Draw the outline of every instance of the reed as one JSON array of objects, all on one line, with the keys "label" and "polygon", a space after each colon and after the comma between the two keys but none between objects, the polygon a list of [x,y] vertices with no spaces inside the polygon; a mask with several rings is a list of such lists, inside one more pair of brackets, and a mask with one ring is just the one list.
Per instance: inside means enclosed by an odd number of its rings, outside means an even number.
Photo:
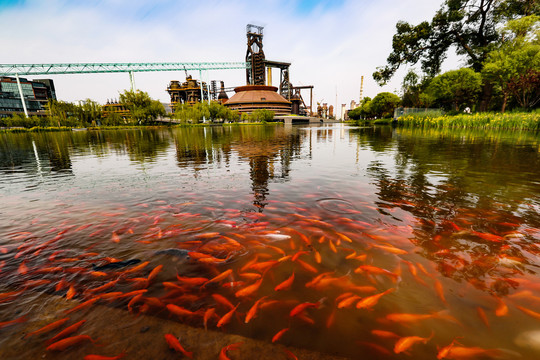
[{"label": "reed", "polygon": [[446,115],[418,114],[414,114],[403,116],[398,119],[398,124],[402,126],[409,127],[438,128],[470,128],[504,130],[540,130],[540,110],[528,113],[486,113],[462,114],[451,116]]}]

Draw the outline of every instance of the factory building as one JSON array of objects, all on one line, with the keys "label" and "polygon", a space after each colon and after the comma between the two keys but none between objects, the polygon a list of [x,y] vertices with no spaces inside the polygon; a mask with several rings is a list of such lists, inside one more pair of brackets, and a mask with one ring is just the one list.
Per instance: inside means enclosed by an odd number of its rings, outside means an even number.
[{"label": "factory building", "polygon": [[208,101],[208,90],[205,82],[202,82],[202,100],[201,97],[201,84],[199,80],[194,79],[189,75],[186,76],[186,81],[182,83],[176,80],[172,80],[167,88],[167,92],[169,93],[171,100],[171,106],[173,113],[174,111],[175,105],[179,103],[192,105],[198,102],[204,101]]},{"label": "factory building", "polygon": [[[41,116],[45,115],[45,106],[49,99],[57,100],[53,80],[49,79],[43,79],[31,81],[25,78],[20,78],[21,87],[26,106],[30,116],[35,115]],[[24,113],[24,110],[19,91],[16,78],[8,77],[0,77],[0,117],[9,117],[16,113]]]}]

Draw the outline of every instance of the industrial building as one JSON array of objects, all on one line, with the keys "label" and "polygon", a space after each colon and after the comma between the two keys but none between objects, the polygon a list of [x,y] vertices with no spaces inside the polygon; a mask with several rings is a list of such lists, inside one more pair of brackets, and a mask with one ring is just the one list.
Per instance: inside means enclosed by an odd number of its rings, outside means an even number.
[{"label": "industrial building", "polygon": [[[25,78],[19,78],[22,92],[27,109],[30,116],[34,115],[41,116],[45,116],[45,106],[49,99],[57,100],[53,80],[49,79],[43,79],[31,81]],[[16,113],[24,113],[24,110],[20,95],[16,78],[8,77],[0,77],[0,117],[9,117]]]}]

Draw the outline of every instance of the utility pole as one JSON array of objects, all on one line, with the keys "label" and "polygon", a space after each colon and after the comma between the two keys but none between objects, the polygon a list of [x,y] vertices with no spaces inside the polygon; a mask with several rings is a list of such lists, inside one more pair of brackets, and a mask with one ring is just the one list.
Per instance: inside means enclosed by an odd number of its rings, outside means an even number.
[{"label": "utility pole", "polygon": [[18,89],[20,95],[23,108],[24,112],[26,117],[28,117],[28,113],[24,97],[18,73],[15,73],[16,77]]}]

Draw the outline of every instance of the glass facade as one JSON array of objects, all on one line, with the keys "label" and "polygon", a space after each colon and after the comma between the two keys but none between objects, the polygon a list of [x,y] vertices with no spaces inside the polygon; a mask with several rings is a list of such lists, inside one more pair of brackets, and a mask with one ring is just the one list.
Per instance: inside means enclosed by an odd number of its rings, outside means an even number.
[{"label": "glass facade", "polygon": [[[29,81],[26,79],[20,78],[22,92],[25,99],[26,107],[29,112],[36,113],[45,110],[43,106],[49,98],[55,98],[53,81],[49,79],[34,81]],[[0,80],[0,116],[7,116],[11,113],[20,113],[24,112],[17,83],[15,78],[3,77]]]}]

